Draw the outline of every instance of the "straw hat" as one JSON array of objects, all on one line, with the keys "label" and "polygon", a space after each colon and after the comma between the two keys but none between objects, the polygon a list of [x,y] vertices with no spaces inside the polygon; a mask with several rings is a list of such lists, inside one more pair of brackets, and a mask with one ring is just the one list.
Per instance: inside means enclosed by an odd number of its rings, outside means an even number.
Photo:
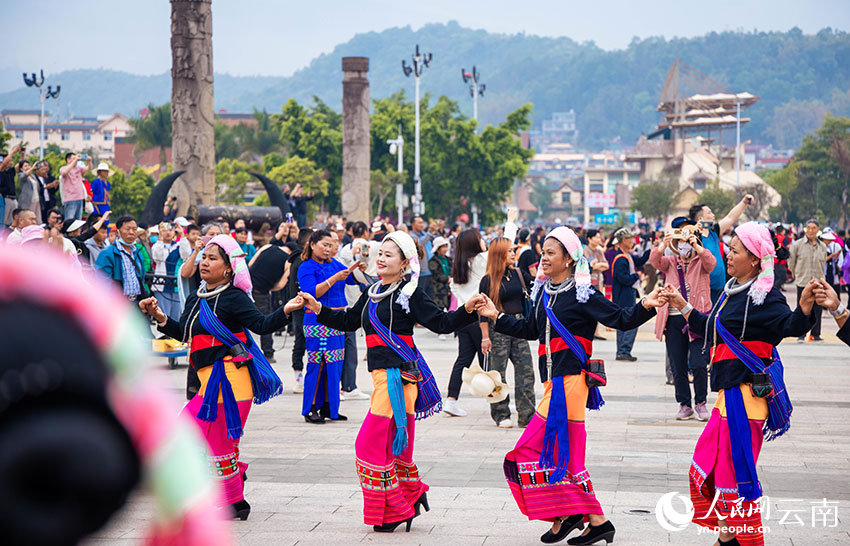
[{"label": "straw hat", "polygon": [[509,385],[501,381],[501,377],[498,371],[494,370],[487,372],[484,371],[476,361],[462,372],[462,381],[467,384],[473,396],[484,398],[491,404],[505,400],[508,395]]}]

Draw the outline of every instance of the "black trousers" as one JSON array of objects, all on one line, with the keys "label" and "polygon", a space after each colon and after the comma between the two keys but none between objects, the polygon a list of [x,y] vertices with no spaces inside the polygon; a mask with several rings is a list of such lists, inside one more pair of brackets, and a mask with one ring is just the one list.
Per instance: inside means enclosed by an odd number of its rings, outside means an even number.
[{"label": "black trousers", "polygon": [[[252,293],[255,303],[259,311],[264,314],[267,315],[273,312],[272,298],[272,294],[253,290]],[[265,334],[260,336],[260,343],[263,354],[267,359],[274,357],[273,336],[272,334]]]},{"label": "black trousers", "polygon": [[306,349],[306,341],[303,330],[304,311],[302,310],[292,312],[292,320],[295,336],[292,351],[292,368],[296,371],[302,371],[304,367],[303,363],[303,359]]},{"label": "black trousers", "polygon": [[423,291],[426,294],[433,299],[434,296],[432,282],[432,277],[429,275],[419,277],[418,285]]},{"label": "black trousers", "polygon": [[[815,303],[813,303],[812,308],[812,313],[814,314],[815,320],[814,324],[810,332],[812,336],[817,337],[821,336],[822,308]],[[797,300],[798,306],[804,287],[797,286]]]},{"label": "black trousers", "polygon": [[462,382],[462,376],[463,370],[471,365],[473,359],[477,353],[479,364],[483,366],[483,353],[481,353],[481,343],[482,341],[481,330],[478,322],[475,322],[455,332],[458,340],[458,355],[453,365],[448,388],[448,397],[457,399],[459,395]]},{"label": "black trousers", "polygon": [[706,360],[702,353],[703,339],[691,341],[688,334],[682,332],[686,322],[682,315],[672,315],[667,318],[665,333],[665,343],[672,371],[676,400],[681,405],[691,406],[692,399],[688,374],[690,369],[693,374],[694,401],[698,404],[706,402],[707,392],[707,371]]}]

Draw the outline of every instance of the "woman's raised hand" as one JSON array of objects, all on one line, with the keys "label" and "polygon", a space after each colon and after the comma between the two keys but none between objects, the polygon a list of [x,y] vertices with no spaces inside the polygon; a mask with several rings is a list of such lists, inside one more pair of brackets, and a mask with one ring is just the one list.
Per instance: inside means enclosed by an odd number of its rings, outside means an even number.
[{"label": "woman's raised hand", "polygon": [[290,315],[294,311],[303,308],[305,303],[303,298],[301,295],[297,295],[286,303],[284,309],[285,314]]},{"label": "woman's raised hand", "polygon": [[150,316],[160,323],[167,320],[167,316],[159,309],[157,301],[155,297],[149,297],[138,302],[139,307],[142,312]]}]

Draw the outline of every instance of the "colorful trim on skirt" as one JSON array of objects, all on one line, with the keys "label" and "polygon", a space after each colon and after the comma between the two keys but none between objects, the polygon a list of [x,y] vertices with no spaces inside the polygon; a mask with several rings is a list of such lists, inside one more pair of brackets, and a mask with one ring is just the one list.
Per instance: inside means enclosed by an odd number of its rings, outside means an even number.
[{"label": "colorful trim on skirt", "polygon": [[345,338],[343,332],[315,323],[316,317],[311,313],[306,313],[304,328],[307,363],[305,368],[304,391],[302,401],[302,415],[307,415],[314,406],[317,410],[325,406],[331,418],[338,418],[340,404],[339,389],[344,358],[344,348]]},{"label": "colorful trim on skirt", "polygon": [[506,455],[503,467],[507,482],[521,512],[531,520],[552,521],[556,518],[576,514],[604,514],[595,495],[590,476],[585,466],[586,435],[584,417],[588,390],[583,375],[562,377],[567,401],[569,448],[570,457],[564,479],[556,483],[550,483],[549,477],[555,468],[541,468],[539,464],[552,388],[550,380],[545,383],[545,392],[535,414],[514,448]]},{"label": "colorful trim on skirt", "polygon": [[386,370],[374,370],[372,374],[374,387],[370,411],[364,420],[357,437],[355,446],[356,458],[356,468],[364,500],[364,524],[377,525],[405,520],[415,515],[414,504],[429,487],[420,480],[419,470],[413,460],[415,418],[413,414],[417,391],[417,385],[404,384],[404,393],[408,424],[408,440],[406,449],[398,456],[392,455],[392,446],[396,428],[387,389]]},{"label": "colorful trim on skirt", "polygon": [[[242,475],[247,468],[247,464],[239,460],[239,440],[228,439],[223,404],[219,404],[217,419],[213,422],[202,421],[196,417],[203,402],[203,395],[196,395],[187,404],[182,411],[194,420],[207,441],[207,456],[211,476],[220,485],[225,504],[232,504],[244,499]],[[248,400],[237,401],[243,429],[253,402]]]},{"label": "colorful trim on skirt", "polygon": [[[747,530],[736,534],[737,539],[742,546],[764,546],[760,503],[739,499],[738,487],[733,466],[728,424],[726,418],[723,392],[722,390],[710,418],[696,445],[689,473],[690,495],[695,511],[693,523],[719,532],[718,519],[724,519],[727,526]],[[742,384],[741,389],[749,421],[754,459],[757,463],[763,441],[762,430],[767,411],[766,400],[753,397],[748,385]]]}]

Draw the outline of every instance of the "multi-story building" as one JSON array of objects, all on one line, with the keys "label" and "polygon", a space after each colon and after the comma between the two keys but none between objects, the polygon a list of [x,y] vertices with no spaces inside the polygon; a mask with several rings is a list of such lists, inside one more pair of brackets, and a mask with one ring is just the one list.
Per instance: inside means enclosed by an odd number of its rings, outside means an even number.
[{"label": "multi-story building", "polygon": [[[53,121],[45,113],[44,136],[43,146],[53,143],[57,145],[64,151],[89,152],[98,160],[110,161],[114,158],[116,138],[127,136],[133,130],[127,118],[119,112],[111,115],[102,115],[95,118],[79,118],[58,122]],[[40,110],[4,110],[0,113],[5,131],[11,134],[10,146],[16,146],[24,141],[31,151],[38,148],[41,118]]]},{"label": "multi-story building", "polygon": [[567,112],[557,112],[553,113],[551,119],[542,121],[541,130],[534,130],[529,132],[531,145],[535,150],[542,151],[549,145],[557,143],[568,143],[575,146],[578,138],[578,131],[576,125],[576,113],[572,109]]}]

